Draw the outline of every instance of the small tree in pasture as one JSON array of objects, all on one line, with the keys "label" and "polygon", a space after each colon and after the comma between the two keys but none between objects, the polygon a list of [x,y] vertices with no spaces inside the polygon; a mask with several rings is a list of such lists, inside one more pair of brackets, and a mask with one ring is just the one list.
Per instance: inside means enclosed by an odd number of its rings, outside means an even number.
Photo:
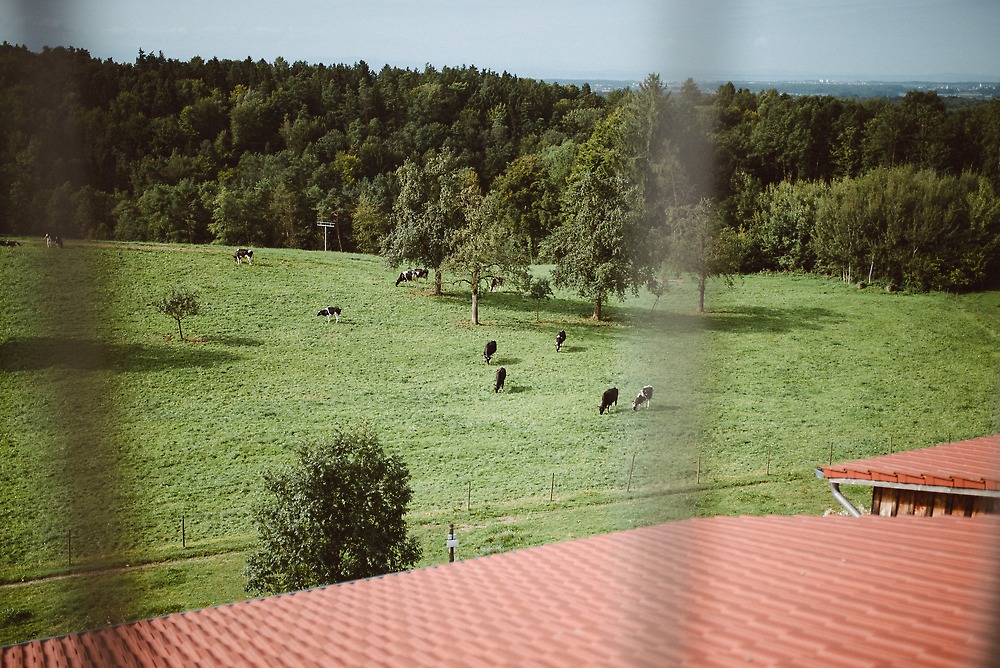
[{"label": "small tree in pasture", "polygon": [[729,284],[737,273],[743,253],[743,244],[737,233],[723,225],[716,203],[709,200],[703,200],[697,205],[673,208],[671,217],[672,229],[669,261],[677,271],[694,275],[698,281],[698,311],[703,313],[706,286],[708,277],[720,276]]},{"label": "small tree in pasture", "polygon": [[154,308],[159,312],[172,318],[176,321],[180,339],[184,340],[181,321],[187,317],[197,315],[200,307],[196,292],[177,286],[172,286],[171,291],[153,304]]},{"label": "small tree in pasture", "polygon": [[553,296],[553,292],[549,280],[545,278],[539,278],[537,279],[530,279],[526,291],[526,296],[535,301],[536,311],[536,322],[539,321],[540,302]]},{"label": "small tree in pasture", "polygon": [[521,286],[527,279],[527,268],[530,262],[530,255],[526,238],[514,235],[504,227],[498,214],[496,197],[492,194],[483,197],[479,194],[478,185],[471,178],[464,192],[462,206],[466,220],[465,225],[454,233],[450,251],[444,265],[455,273],[457,282],[464,282],[470,286],[471,298],[471,324],[479,325],[479,298],[482,285],[497,279],[506,280]]}]

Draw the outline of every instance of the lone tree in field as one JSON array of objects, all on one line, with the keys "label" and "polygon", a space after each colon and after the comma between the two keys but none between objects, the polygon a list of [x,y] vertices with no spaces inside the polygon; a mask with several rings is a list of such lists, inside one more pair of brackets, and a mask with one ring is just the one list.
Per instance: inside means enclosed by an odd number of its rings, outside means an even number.
[{"label": "lone tree in field", "polygon": [[455,232],[445,264],[456,275],[456,281],[469,285],[471,296],[471,324],[479,325],[479,300],[482,286],[498,279],[520,285],[526,282],[530,256],[527,239],[513,235],[510,230],[505,229],[498,214],[496,197],[492,194],[482,197],[479,193],[478,185],[473,180],[464,192],[462,205],[466,224]]},{"label": "lone tree in field", "polygon": [[535,279],[533,278],[529,280],[525,295],[535,301],[536,311],[536,323],[540,320],[539,314],[541,301],[552,297],[553,293],[550,282],[547,278],[541,278]]},{"label": "lone tree in field", "polygon": [[404,516],[412,496],[409,470],[398,456],[385,454],[375,434],[368,427],[361,427],[356,434],[337,430],[330,441],[299,446],[294,464],[264,474],[264,488],[251,514],[260,540],[258,548],[248,556],[245,570],[247,591],[253,594],[269,594],[286,592],[374,576],[406,569],[414,565],[420,557],[420,549],[415,539],[408,536]]},{"label": "lone tree in field", "polygon": [[394,204],[390,220],[393,228],[383,242],[382,253],[389,265],[395,267],[408,261],[434,270],[434,295],[440,295],[442,286],[442,266],[448,257],[454,233],[464,225],[463,195],[474,173],[468,168],[461,167],[453,153],[446,148],[443,152],[429,152],[422,167],[409,159],[397,170],[400,186],[400,192]]},{"label": "lone tree in field", "polygon": [[703,200],[696,205],[674,208],[671,213],[672,233],[671,232],[669,262],[677,271],[693,275],[698,281],[698,311],[703,313],[707,278],[719,276],[729,285],[733,283],[732,277],[738,273],[743,251],[741,240],[735,231],[723,225],[716,203],[710,200]]},{"label": "lone tree in field", "polygon": [[178,286],[173,286],[169,293],[153,304],[154,308],[161,313],[174,319],[177,323],[180,340],[184,340],[184,337],[181,324],[183,319],[189,316],[197,315],[200,307],[196,293]]},{"label": "lone tree in field", "polygon": [[641,216],[642,194],[635,185],[633,148],[634,122],[630,108],[623,107],[616,110],[596,127],[593,134],[578,153],[563,196],[563,224],[556,228],[545,244],[548,255],[555,264],[551,274],[553,285],[558,288],[570,288],[593,303],[593,319],[601,320],[603,303],[614,295],[623,301],[627,290],[638,295],[638,287],[652,279],[652,259],[649,252],[648,231]]}]

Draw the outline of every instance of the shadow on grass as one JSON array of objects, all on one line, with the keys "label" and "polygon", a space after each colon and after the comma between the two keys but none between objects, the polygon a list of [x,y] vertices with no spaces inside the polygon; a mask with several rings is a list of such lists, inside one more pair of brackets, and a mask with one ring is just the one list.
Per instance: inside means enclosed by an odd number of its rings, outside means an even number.
[{"label": "shadow on grass", "polygon": [[730,309],[712,311],[706,314],[705,327],[713,331],[732,333],[757,332],[780,333],[796,330],[815,330],[827,325],[842,322],[843,318],[833,311],[823,308],[781,308],[754,306],[744,306]]},{"label": "shadow on grass", "polygon": [[246,337],[223,335],[210,335],[205,337],[208,342],[213,343],[217,343],[228,346],[237,347],[255,347],[263,345],[263,341]]},{"label": "shadow on grass", "polygon": [[241,356],[230,352],[207,349],[203,346],[178,343],[159,345],[131,344],[111,344],[70,338],[50,337],[40,337],[28,339],[0,342],[0,370],[10,372],[34,371],[61,367],[78,371],[97,371],[104,370],[127,371],[152,371],[172,368],[191,367],[207,367],[239,360]]},{"label": "shadow on grass", "polygon": [[[592,305],[576,299],[551,298],[542,302],[538,311],[540,323],[533,317],[511,325],[531,328],[550,327],[555,331],[567,326],[589,326],[593,335],[603,327],[622,325],[668,333],[682,334],[705,330],[728,333],[736,333],[757,331],[773,333],[817,329],[844,320],[834,311],[823,308],[780,308],[760,306],[744,306],[711,310],[704,313],[680,312],[621,304],[612,299],[603,306],[603,319],[599,323],[590,318]],[[535,314],[535,302],[516,293],[500,293],[481,295],[479,305],[481,318],[491,319],[490,311],[521,312],[527,316]],[[469,294],[447,293],[433,299],[462,304],[470,304]],[[566,347],[572,347],[571,342],[567,342]]]},{"label": "shadow on grass", "polygon": [[492,362],[488,366],[495,368],[502,366],[513,366],[522,362],[522,359],[514,357],[496,355],[492,358]]}]

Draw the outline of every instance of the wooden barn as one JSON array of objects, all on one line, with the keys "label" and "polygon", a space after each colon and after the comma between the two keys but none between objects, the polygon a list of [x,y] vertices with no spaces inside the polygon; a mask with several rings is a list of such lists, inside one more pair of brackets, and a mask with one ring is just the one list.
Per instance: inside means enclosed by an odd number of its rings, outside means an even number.
[{"label": "wooden barn", "polygon": [[871,514],[885,516],[912,515],[923,516],[956,515],[969,517],[987,514],[1000,514],[1000,434],[988,436],[887,455],[835,464],[817,469],[817,476],[828,480],[835,498],[853,515],[859,514],[840,492],[840,484],[872,486]]}]

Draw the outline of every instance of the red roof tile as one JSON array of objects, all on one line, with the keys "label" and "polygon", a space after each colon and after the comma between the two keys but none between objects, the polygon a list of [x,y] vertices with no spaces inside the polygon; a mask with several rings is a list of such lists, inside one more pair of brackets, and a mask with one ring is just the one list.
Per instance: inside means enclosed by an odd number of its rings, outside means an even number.
[{"label": "red roof tile", "polygon": [[992,648],[1000,517],[783,517],[773,516],[694,519],[519,551],[297,593],[232,604],[3,648],[0,666],[73,666],[526,665],[668,665],[729,666],[744,662],[817,666],[912,665],[929,666],[986,665]]},{"label": "red roof tile", "polygon": [[1000,434],[886,455],[823,466],[819,469],[827,479],[868,480],[878,482],[927,485],[969,489],[1000,490]]}]

